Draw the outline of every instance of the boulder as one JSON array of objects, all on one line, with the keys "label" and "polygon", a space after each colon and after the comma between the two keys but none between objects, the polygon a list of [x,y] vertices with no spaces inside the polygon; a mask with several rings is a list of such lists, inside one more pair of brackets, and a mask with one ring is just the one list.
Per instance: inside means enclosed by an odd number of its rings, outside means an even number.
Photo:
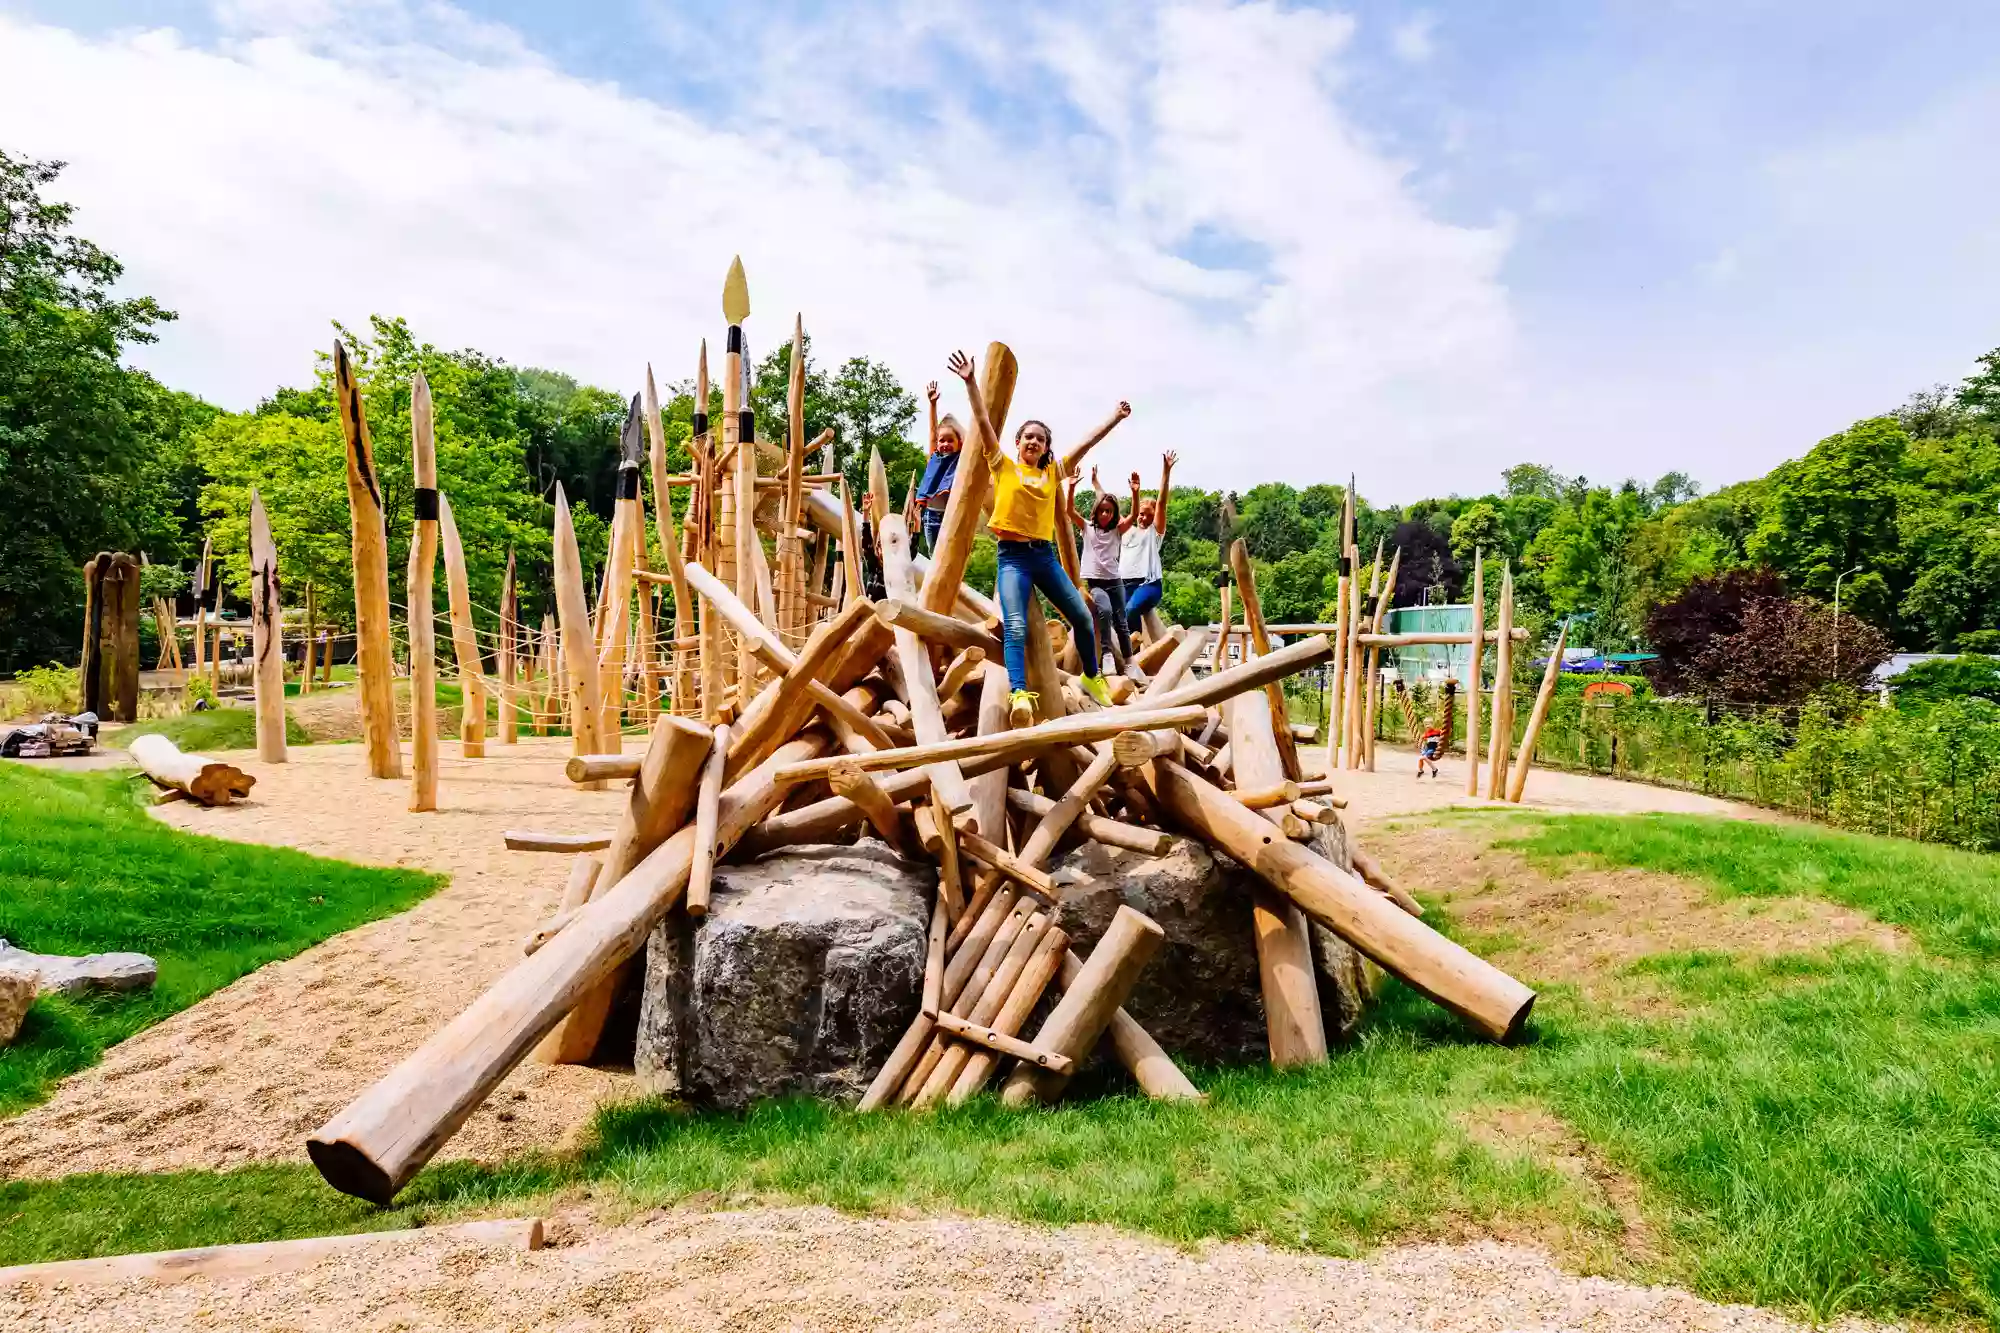
[{"label": "boulder", "polygon": [[39,954],[16,948],[0,937],[0,967],[28,971],[38,976],[39,993],[74,996],[91,991],[125,992],[152,988],[157,979],[157,963],[151,956],[133,952],[98,953],[80,956]]},{"label": "boulder", "polygon": [[[1165,945],[1145,970],[1125,1007],[1172,1055],[1200,1064],[1262,1063],[1269,1055],[1248,889],[1256,878],[1235,862],[1194,840],[1176,837],[1165,856],[1154,858],[1086,841],[1058,859],[1051,872],[1063,895],[1062,924],[1085,956],[1121,905],[1128,905],[1158,922],[1166,933]],[[1348,1036],[1360,1020],[1368,981],[1360,955],[1332,933],[1314,925],[1314,950],[1329,1042]],[[1349,865],[1344,833],[1339,826],[1319,826],[1314,848],[1341,867]]]},{"label": "boulder", "polygon": [[38,974],[18,964],[0,963],[0,1046],[7,1046],[16,1037],[38,993]]},{"label": "boulder", "polygon": [[647,1088],[705,1108],[740,1109],[762,1098],[799,1093],[849,1103],[856,1102],[919,1008],[935,870],[902,858],[879,841],[864,839],[853,845],[792,847],[753,861],[716,867],[709,913],[697,922],[677,910],[655,928],[647,943],[634,1068]]}]

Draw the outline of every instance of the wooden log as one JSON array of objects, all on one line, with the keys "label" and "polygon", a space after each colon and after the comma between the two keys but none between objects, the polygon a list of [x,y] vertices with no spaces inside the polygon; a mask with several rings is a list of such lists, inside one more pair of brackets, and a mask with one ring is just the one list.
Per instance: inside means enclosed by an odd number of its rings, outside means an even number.
[{"label": "wooden log", "polygon": [[[1032,1045],[1079,1060],[1088,1054],[1130,992],[1142,970],[1165,940],[1161,926],[1128,906],[1121,906],[1072,984],[1033,1038]],[[1008,1078],[1000,1094],[1004,1105],[1020,1108],[1031,1100],[1051,1100],[1060,1094],[1068,1079],[1052,1072],[1021,1064]]]},{"label": "wooden log", "polygon": [[421,369],[413,375],[411,412],[415,510],[406,582],[406,616],[409,643],[411,690],[411,782],[409,810],[423,813],[437,809],[438,759],[434,575],[437,561],[439,499],[436,474],[432,398]]},{"label": "wooden log", "polygon": [[[991,1018],[976,1009],[995,977],[1006,971],[1011,979],[1024,966],[1035,942],[1035,934],[1022,939],[1032,924],[1037,934],[1049,923],[1046,915],[1038,911],[1032,900],[1021,900],[1002,889],[988,906],[987,916],[998,914],[992,935],[986,938],[977,930],[961,951],[948,962],[941,998],[943,1010],[960,1012],[962,1016]],[[935,1035],[897,1093],[897,1103],[909,1105],[921,1097],[952,1047],[949,1041]],[[941,1084],[934,1096],[940,1096],[948,1084]]]},{"label": "wooden log", "polygon": [[554,496],[554,579],[562,658],[569,678],[567,709],[572,731],[572,751],[578,757],[615,752],[598,736],[599,703],[590,618],[584,598],[581,566],[569,506],[561,484],[557,481]]},{"label": "wooden log", "polygon": [[1125,731],[1115,736],[1112,742],[1113,753],[1117,763],[1124,768],[1138,768],[1150,763],[1157,757],[1177,758],[1180,753],[1181,734],[1173,731],[1155,732],[1141,732]]},{"label": "wooden log", "polygon": [[[988,833],[997,842],[1005,829],[1009,785],[1008,768],[998,767],[977,776],[968,775],[968,787],[974,803],[975,827]],[[997,662],[985,661],[978,670],[979,690],[975,728],[975,734],[994,735],[1008,728],[1009,685],[1005,670]]]},{"label": "wooden log", "polygon": [[[1037,952],[1046,934],[1053,928],[1053,913],[1041,910],[1030,910],[996,966],[987,975],[976,975],[955,1004],[948,1002],[942,1014],[953,1014],[983,1027],[992,1024],[1007,996]],[[941,1103],[972,1056],[972,1049],[940,1032],[898,1099],[920,1110]]]},{"label": "wooden log", "polygon": [[1469,1021],[1482,1034],[1503,1042],[1519,1037],[1534,1003],[1533,991],[1396,907],[1356,878],[1307,849],[1278,836],[1270,823],[1177,764],[1157,765],[1161,806],[1177,824],[1220,850],[1299,903],[1305,911],[1397,977]]},{"label": "wooden log", "polygon": [[637,776],[643,761],[641,755],[574,755],[565,762],[565,775],[572,783],[585,784],[627,780]]},{"label": "wooden log", "polygon": [[715,728],[714,741],[700,777],[696,804],[694,856],[684,907],[690,917],[706,916],[709,906],[716,852],[716,839],[724,777],[726,771],[731,729],[728,723]]},{"label": "wooden log", "polygon": [[523,954],[532,954],[568,924],[588,901],[602,871],[602,858],[580,853],[574,859],[556,910],[544,924],[523,940]]},{"label": "wooden log", "polygon": [[835,765],[828,775],[829,784],[834,793],[853,802],[879,837],[899,853],[907,853],[908,845],[903,833],[902,819],[894,802],[870,774],[856,765],[844,762]]},{"label": "wooden log", "polygon": [[1300,819],[1309,824],[1335,825],[1340,823],[1339,816],[1333,807],[1320,801],[1302,798],[1292,802],[1289,807],[1292,813]]},{"label": "wooden log", "polygon": [[[256,741],[259,760],[266,763],[286,763],[285,708],[281,594],[277,553],[260,495],[253,486],[249,518]],[[132,605],[136,613],[137,569],[132,570]],[[136,665],[136,643],[129,659]]]},{"label": "wooden log", "polygon": [[1313,636],[1293,643],[1202,679],[1188,681],[1157,695],[1147,693],[1137,705],[1118,710],[1106,710],[1094,716],[1119,716],[1141,708],[1148,709],[1195,704],[1208,708],[1249,690],[1262,689],[1265,685],[1329,660],[1332,655],[1332,643],[1324,636]]},{"label": "wooden log", "polygon": [[980,863],[1008,878],[1042,902],[1052,905],[1057,902],[1058,892],[1053,882],[1037,864],[1025,856],[1017,857],[978,834],[960,830],[957,837],[959,849]]},{"label": "wooden log", "polygon": [[[201,558],[196,565],[191,589],[195,605],[193,635],[192,679],[202,676],[206,651],[206,610],[210,591],[209,587],[212,539],[205,537]],[[94,649],[95,637],[87,634],[85,643]],[[84,669],[83,677],[87,682],[93,673]],[[90,596],[91,586],[86,580],[86,596]],[[85,621],[88,626],[89,608],[87,604]],[[374,756],[370,750],[371,776]],[[350,489],[352,484],[350,468]]]},{"label": "wooden log", "polygon": [[1480,695],[1484,645],[1483,550],[1476,550],[1471,596],[1474,625],[1469,650],[1466,689],[1466,716],[1465,749],[1467,765],[1466,795],[1478,796],[1480,760],[1479,755],[1479,729]]},{"label": "wooden log", "polygon": [[981,364],[979,401],[984,410],[970,412],[972,438],[966,441],[968,466],[962,466],[951,490],[923,592],[922,606],[935,612],[948,614],[954,606],[991,489],[991,469],[980,464],[1001,443],[1019,369],[1013,354],[1003,343],[990,343]]},{"label": "wooden log", "polygon": [[157,787],[177,789],[204,806],[226,805],[248,795],[257,780],[237,767],[198,753],[185,753],[171,740],[163,735],[150,734],[137,737],[127,747],[132,760]]},{"label": "wooden log", "polygon": [[1532,766],[1537,740],[1551,703],[1563,658],[1568,625],[1566,620],[1559,630],[1558,638],[1550,655],[1519,749],[1519,765],[1510,772],[1507,789],[1507,800],[1512,803],[1520,803],[1523,797],[1527,775]]},{"label": "wooden log", "polygon": [[[1107,740],[1130,728],[1154,729],[1197,725],[1206,715],[1198,703],[1168,707],[1110,710],[1081,714],[991,735],[976,735],[850,757],[851,761],[872,772],[1005,755],[1009,762],[1079,743]],[[833,765],[843,760],[817,760],[791,765],[780,771],[780,782],[790,785],[825,779]]]},{"label": "wooden log", "polygon": [[1490,801],[1504,798],[1507,765],[1512,741],[1509,707],[1512,691],[1512,622],[1513,610],[1511,564],[1503,566],[1503,580],[1498,619],[1501,638],[1496,649],[1496,671],[1492,697],[1488,745],[1489,753],[1487,797]]},{"label": "wooden log", "polygon": [[[947,743],[950,734],[944,723],[929,655],[915,634],[905,627],[892,629],[894,649],[911,711],[911,726],[920,744]],[[886,589],[892,598],[915,593],[909,558],[909,538],[899,515],[892,514],[877,520],[876,530],[881,543]],[[949,758],[925,761],[932,787],[951,818],[966,814],[976,822],[977,816],[962,770]]]},{"label": "wooden log", "polygon": [[[1265,624],[1253,569],[1245,543],[1239,539],[1231,545],[1230,558],[1251,649],[1259,656],[1270,654],[1272,646]],[[1281,683],[1274,681],[1265,686],[1278,756],[1282,766],[1281,777],[1297,780],[1301,773],[1296,746],[1289,729],[1287,708]]]},{"label": "wooden log", "polygon": [[[714,733],[702,723],[665,713],[657,719],[619,823],[590,892],[593,899],[615,888],[643,859],[686,822],[697,797],[703,767],[714,746]],[[546,1063],[582,1063],[593,1057],[624,980],[617,968],[582,994],[571,1010],[537,1048],[537,1057]]]},{"label": "wooden log", "polygon": [[1412,916],[1423,917],[1424,909],[1416,899],[1388,876],[1375,857],[1350,839],[1349,844],[1349,857],[1357,875],[1362,881],[1391,899],[1400,908]]},{"label": "wooden log", "polygon": [[893,596],[875,607],[877,616],[890,626],[908,630],[921,638],[942,644],[956,651],[977,650],[986,658],[998,661],[1002,656],[1002,645],[997,637],[983,629],[956,617],[928,611],[912,602]]},{"label": "wooden log", "polygon": [[[1135,825],[1095,814],[1086,810],[1078,816],[1075,826],[1082,835],[1100,843],[1154,857],[1165,855],[1171,845],[1171,837],[1165,831]],[[1006,792],[1007,803],[1021,813],[1038,817],[1046,814],[1056,803],[1048,797],[1013,787]]]},{"label": "wooden log", "polygon": [[950,925],[944,901],[940,898],[934,905],[928,938],[920,1004],[920,1014],[934,1019],[941,1007],[942,983],[946,957],[946,948]]},{"label": "wooden log", "polygon": [[[438,1150],[545,1032],[549,1031],[583,994],[642,946],[653,925],[681,899],[691,871],[695,830],[687,826],[671,837],[615,885],[593,898],[551,942],[504,974],[471,1005],[318,1130],[307,1142],[313,1162],[330,1184],[357,1197],[386,1204]],[[825,736],[807,735],[791,742],[725,793],[716,834],[719,855],[783,800],[784,792],[771,778],[777,767],[825,747]]]},{"label": "wooden log", "polygon": [[67,1287],[118,1284],[139,1280],[159,1284],[201,1277],[212,1280],[252,1278],[301,1270],[334,1256],[359,1250],[382,1249],[417,1238],[441,1238],[456,1244],[529,1251],[539,1250],[543,1243],[543,1226],[540,1218],[494,1220],[266,1242],[214,1246],[0,1267],[0,1289],[43,1284]]},{"label": "wooden log", "polygon": [[359,388],[345,347],[336,340],[333,353],[335,404],[346,444],[346,482],[350,508],[352,565],[355,600],[358,680],[356,687],[369,773],[374,778],[394,779],[402,776],[401,750],[397,738],[390,638],[387,545],[381,494]]},{"label": "wooden log", "polygon": [[1200,632],[1205,642],[1206,630],[1191,631],[1175,626],[1164,636],[1150,642],[1135,654],[1131,662],[1150,677],[1162,665],[1183,645],[1191,632]]},{"label": "wooden log", "polygon": [[[1247,809],[1265,811],[1290,806],[1292,802],[1301,799],[1299,783],[1283,779],[1250,788],[1238,787],[1229,794]],[[1242,759],[1239,755],[1236,770],[1240,778],[1244,768]]]},{"label": "wooden log", "polygon": [[[1074,1063],[1069,1057],[1035,1046],[1008,1033],[997,1017],[994,1026],[984,1026],[946,1012],[936,1016],[937,1027],[946,1034],[983,1047],[996,1055],[1019,1059],[1054,1073],[1067,1075],[1073,1071]],[[973,1094],[989,1075],[993,1061],[974,1052],[951,1088],[951,1104],[958,1104]],[[1043,936],[1036,957],[1046,951],[1048,973],[1042,979],[1042,990],[1058,969],[1062,949],[1068,937],[1056,931]],[[975,1075],[975,1064],[982,1065],[989,1073],[970,1083],[970,1092],[958,1092]],[[1056,947],[1046,948],[1052,942]]]},{"label": "wooden log", "polygon": [[[1113,1012],[1106,1034],[1114,1054],[1146,1095],[1153,1100],[1206,1102],[1206,1097],[1191,1082],[1177,1064],[1136,1020],[1121,1007]],[[1062,961],[1060,980],[1065,989],[1075,986],[1085,964],[1073,951],[1067,951]]]},{"label": "wooden log", "polygon": [[982,647],[972,646],[964,649],[952,660],[938,685],[937,692],[940,702],[948,702],[957,696],[967,683],[977,676],[983,676],[981,669],[990,658]]},{"label": "wooden log", "polygon": [[[675,709],[685,715],[689,714],[696,691],[693,653],[682,644],[697,636],[693,595],[687,582],[681,538],[676,531],[670,498],[666,486],[666,442],[654,375],[649,362],[645,382],[645,422],[648,434],[650,469],[654,487],[654,525],[672,583],[675,612],[675,645],[672,658],[671,695]],[[706,398],[699,404],[705,418]]]},{"label": "wooden log", "polygon": [[502,836],[506,849],[514,851],[578,853],[605,849],[611,845],[613,834],[608,831],[589,833],[567,833],[533,830],[505,830]]},{"label": "wooden log", "polygon": [[[998,602],[968,585],[960,584],[951,613],[972,623],[981,625],[996,633],[1002,619]],[[932,565],[928,558],[920,555],[912,555],[911,566],[921,591]]]}]

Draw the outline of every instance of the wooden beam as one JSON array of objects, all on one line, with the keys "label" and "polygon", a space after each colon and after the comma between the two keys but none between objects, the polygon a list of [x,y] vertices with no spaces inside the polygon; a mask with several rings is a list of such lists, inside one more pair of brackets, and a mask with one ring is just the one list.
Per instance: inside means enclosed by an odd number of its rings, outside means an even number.
[{"label": "wooden beam", "polygon": [[928,611],[914,603],[892,595],[888,600],[875,606],[876,614],[885,624],[912,632],[921,638],[942,644],[956,651],[979,650],[987,660],[1000,660],[1003,654],[1000,640],[989,632],[956,617]]},{"label": "wooden beam", "polygon": [[731,727],[725,723],[715,729],[713,743],[700,777],[696,807],[693,861],[684,907],[690,917],[704,917],[709,909],[716,852],[716,843],[722,788],[727,765]]},{"label": "wooden beam", "polygon": [[[944,723],[929,655],[913,632],[898,626],[892,630],[896,659],[900,666],[912,714],[912,728],[920,744],[933,745],[948,743],[949,733]],[[914,593],[909,560],[909,538],[899,514],[877,518],[876,531],[881,544],[886,589],[891,597]],[[962,771],[949,757],[925,761],[932,787],[951,819],[965,813],[976,823],[977,815]]]},{"label": "wooden beam", "polygon": [[[1123,822],[1084,810],[1074,824],[1082,835],[1094,841],[1153,857],[1164,856],[1171,846],[1172,838],[1165,831]],[[1008,804],[1021,813],[1039,817],[1047,814],[1056,802],[1045,796],[1018,788],[1010,788],[1006,794]]]},{"label": "wooden beam", "polygon": [[410,653],[412,757],[410,812],[426,812],[436,810],[439,767],[436,694],[436,639],[434,577],[437,560],[439,498],[435,462],[432,401],[426,380],[420,368],[412,379],[412,452],[415,514],[406,583],[406,617]]},{"label": "wooden beam", "polygon": [[572,734],[572,751],[576,756],[599,755],[607,751],[598,734],[599,704],[599,680],[593,653],[590,618],[583,591],[582,572],[569,506],[560,481],[554,491],[554,579],[562,658],[570,680],[566,703]]},{"label": "wooden beam", "polygon": [[1512,688],[1512,627],[1513,609],[1511,563],[1503,567],[1503,581],[1498,619],[1501,638],[1496,650],[1496,672],[1492,698],[1488,743],[1489,755],[1488,779],[1486,795],[1489,800],[1503,800],[1512,740],[1511,714]]},{"label": "wooden beam", "polygon": [[156,733],[135,737],[126,748],[131,759],[157,787],[177,789],[204,806],[226,805],[249,794],[256,781],[255,777],[234,766],[199,753],[185,753],[168,737]]},{"label": "wooden beam", "polygon": [[1467,764],[1466,795],[1478,796],[1480,762],[1479,755],[1480,695],[1484,645],[1483,550],[1476,549],[1471,596],[1471,603],[1474,620],[1472,636],[1475,641],[1469,645],[1467,681],[1465,690],[1466,708],[1465,751]]},{"label": "wooden beam", "polygon": [[[1069,745],[1108,739],[1127,729],[1196,726],[1206,715],[1198,703],[1178,706],[1129,710],[1109,710],[1076,715],[991,735],[977,735],[851,757],[853,762],[872,772],[993,756],[1005,756],[1009,762]],[[791,765],[780,771],[778,780],[789,785],[825,779],[836,760],[814,760]]]},{"label": "wooden beam", "polygon": [[532,830],[506,830],[503,834],[503,843],[508,850],[517,851],[577,853],[605,849],[611,845],[613,834],[609,832],[581,833],[566,833]]},{"label": "wooden beam", "polygon": [[1524,795],[1525,783],[1532,764],[1539,733],[1548,712],[1559,674],[1566,642],[1568,624],[1566,620],[1559,630],[1558,638],[1548,660],[1519,750],[1519,766],[1510,773],[1507,789],[1507,800],[1512,803],[1520,803]]},{"label": "wooden beam", "polygon": [[[249,549],[251,572],[256,745],[260,762],[281,764],[287,760],[281,594],[277,552],[258,489],[252,488],[249,518]],[[130,570],[129,600],[136,615],[138,570]],[[131,645],[130,659],[136,667],[137,641]]]},{"label": "wooden beam", "polygon": [[[1136,983],[1138,976],[1164,941],[1164,931],[1156,922],[1122,904],[1074,981],[1033,1038],[1033,1045],[1077,1060],[1088,1054]],[[1053,1100],[1067,1083],[1066,1076],[1025,1065],[1018,1066],[1002,1088],[1001,1098],[1004,1105],[1020,1108],[1031,1100]]]},{"label": "wooden beam", "polygon": [[1000,446],[1019,370],[1015,357],[1006,344],[990,343],[981,364],[980,401],[984,410],[969,413],[971,438],[966,441],[965,463],[953,483],[923,591],[922,605],[933,612],[949,614],[955,604],[991,487],[991,469],[982,464],[992,451]]},{"label": "wooden beam", "polygon": [[[1069,1056],[1037,1046],[1005,1032],[998,1022],[991,1028],[946,1012],[941,1012],[935,1017],[938,1028],[947,1034],[986,1048],[1002,1056],[1013,1057],[1060,1076],[1073,1072],[1074,1062]],[[1056,946],[1047,949],[1048,973],[1042,978],[1044,988],[1058,969],[1060,953],[1068,937],[1051,933],[1036,947],[1044,948],[1052,938]],[[958,1097],[953,1105],[971,1094],[967,1093]]]},{"label": "wooden beam", "polygon": [[902,818],[894,802],[869,772],[849,762],[840,762],[828,774],[829,785],[834,793],[853,802],[879,837],[898,853],[907,853],[908,845],[903,833]]}]

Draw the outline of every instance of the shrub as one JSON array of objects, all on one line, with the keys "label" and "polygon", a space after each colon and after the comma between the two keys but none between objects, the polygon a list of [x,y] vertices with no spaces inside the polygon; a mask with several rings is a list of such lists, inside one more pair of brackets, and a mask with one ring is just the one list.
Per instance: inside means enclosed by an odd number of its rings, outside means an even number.
[{"label": "shrub", "polygon": [[27,669],[16,676],[15,685],[24,713],[36,715],[52,712],[71,713],[80,706],[81,692],[79,669],[52,663],[47,666]]}]

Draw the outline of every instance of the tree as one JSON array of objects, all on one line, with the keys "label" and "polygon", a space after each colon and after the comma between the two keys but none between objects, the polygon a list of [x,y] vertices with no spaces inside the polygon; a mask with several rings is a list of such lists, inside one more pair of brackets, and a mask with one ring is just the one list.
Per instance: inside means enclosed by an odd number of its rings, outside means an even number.
[{"label": "tree", "polygon": [[1862,691],[1872,683],[1873,671],[1894,653],[1887,636],[1875,626],[1848,614],[1836,619],[1829,606],[1807,598],[1762,597],[1744,604],[1737,630],[1715,637],[1696,660],[1691,673],[1700,692],[1734,702],[1770,705],[1796,704],[1832,686]]},{"label": "tree", "polygon": [[[1908,438],[1893,418],[1883,417],[1857,423],[1849,430],[1821,441],[1802,458],[1779,465],[1770,475],[1769,501],[1761,522],[1746,544],[1750,560],[1778,570],[1792,589],[1831,600],[1836,579],[1844,577],[1843,608],[1883,626],[1893,625],[1897,599],[1906,585],[1897,532]],[[1846,574],[1858,564],[1863,568],[1859,577]]]},{"label": "tree", "polygon": [[1988,429],[2000,428],[2000,348],[1996,348],[1978,357],[1979,370],[1966,377],[1956,395],[1956,406],[1972,414]]},{"label": "tree", "polygon": [[1504,523],[1500,509],[1489,501],[1479,501],[1459,515],[1450,529],[1449,551],[1459,562],[1469,565],[1477,552],[1499,553],[1506,548]]},{"label": "tree", "polygon": [[1540,589],[1550,610],[1560,616],[1590,611],[1600,646],[1607,649],[1623,644],[1637,635],[1637,615],[1633,597],[1637,570],[1631,557],[1634,539],[1648,516],[1642,492],[1629,482],[1616,493],[1597,487],[1584,493],[1580,503],[1566,504],[1557,511],[1554,520],[1535,537],[1524,561],[1539,574]]},{"label": "tree", "polygon": [[2000,704],[2000,662],[1984,655],[1964,655],[1914,663],[1887,680],[1897,708],[1908,708],[1976,696]]},{"label": "tree", "polygon": [[[880,449],[899,500],[907,478],[923,469],[927,454],[927,442],[913,444],[911,434],[918,416],[917,398],[903,387],[888,367],[863,355],[849,358],[827,384],[826,401],[829,422],[835,430],[835,465],[857,496],[866,490],[867,463],[872,449]],[[809,409],[807,419],[810,428],[814,420]]]},{"label": "tree", "polygon": [[1452,550],[1449,538],[1428,522],[1407,520],[1397,524],[1390,540],[1391,550],[1401,550],[1402,560],[1392,601],[1393,605],[1417,605],[1424,602],[1429,592],[1433,601],[1445,601],[1461,581],[1462,569]]},{"label": "tree", "polygon": [[1645,638],[1659,658],[1648,666],[1648,675],[1662,692],[1676,694],[1692,689],[1694,667],[1716,638],[1730,636],[1741,628],[1744,607],[1752,601],[1784,597],[1783,581],[1771,570],[1736,569],[1692,580],[1679,594],[1651,608],[1645,622]]},{"label": "tree", "polygon": [[1332,594],[1328,589],[1329,582],[1338,579],[1338,565],[1323,548],[1313,547],[1290,552],[1277,562],[1257,562],[1255,568],[1260,604],[1266,620],[1272,623],[1305,623],[1319,620],[1322,607]]},{"label": "tree", "polygon": [[81,636],[83,593],[82,564],[100,549],[139,549],[150,544],[163,557],[178,536],[168,475],[148,468],[166,433],[175,439],[199,406],[120,362],[126,348],[154,340],[156,326],[175,317],[149,297],[113,295],[123,268],[113,256],[71,231],[74,207],[42,197],[64,166],[59,162],[17,158],[0,151],[0,510],[8,516],[0,534],[0,670],[75,656]]},{"label": "tree", "polygon": [[1242,499],[1237,536],[1241,537],[1253,558],[1275,562],[1288,554],[1313,546],[1319,533],[1301,510],[1298,491],[1283,483],[1265,483],[1252,488]]}]

